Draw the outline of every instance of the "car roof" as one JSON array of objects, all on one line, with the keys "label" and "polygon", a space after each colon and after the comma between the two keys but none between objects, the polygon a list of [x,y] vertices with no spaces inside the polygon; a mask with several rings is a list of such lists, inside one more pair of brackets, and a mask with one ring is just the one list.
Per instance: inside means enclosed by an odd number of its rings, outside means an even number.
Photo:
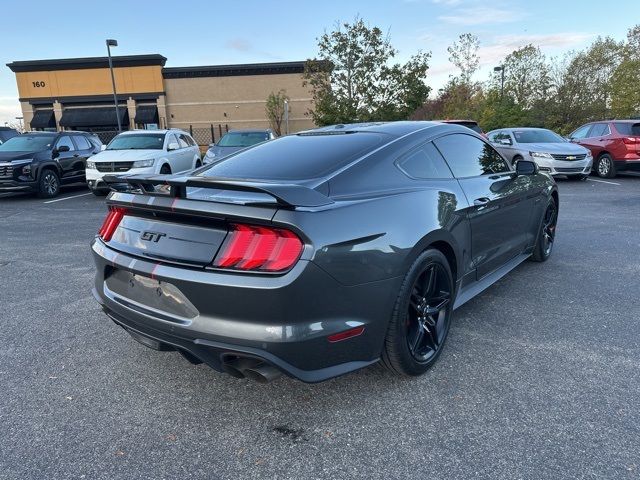
[{"label": "car roof", "polygon": [[447,119],[445,120],[436,120],[436,121],[444,123],[456,123],[461,122],[467,123],[478,124],[478,122],[474,120],[468,119]]},{"label": "car roof", "polygon": [[417,131],[435,127],[442,126],[442,122],[428,121],[397,121],[393,122],[376,122],[362,123],[340,124],[332,125],[304,131],[296,133],[300,135],[327,134],[334,134],[356,132],[367,132],[382,133],[397,137],[409,134]]},{"label": "car roof", "polygon": [[263,133],[272,132],[272,129],[232,129],[225,133]]},{"label": "car roof", "polygon": [[147,134],[164,134],[172,132],[174,133],[178,132],[183,133],[188,133],[182,129],[172,128],[170,129],[165,129],[149,130],[143,129],[129,130],[121,132],[117,135],[126,135]]}]

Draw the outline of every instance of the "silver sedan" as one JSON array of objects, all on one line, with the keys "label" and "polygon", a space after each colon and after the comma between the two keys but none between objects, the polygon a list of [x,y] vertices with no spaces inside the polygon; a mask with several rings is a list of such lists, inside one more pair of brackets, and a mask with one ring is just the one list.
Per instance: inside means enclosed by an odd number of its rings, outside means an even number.
[{"label": "silver sedan", "polygon": [[559,175],[566,176],[571,179],[586,179],[591,172],[593,159],[589,150],[576,144],[569,142],[551,130],[539,128],[506,128],[492,131],[487,134],[490,142],[505,158],[513,164],[522,159],[535,161],[538,165],[540,170],[554,176]]}]

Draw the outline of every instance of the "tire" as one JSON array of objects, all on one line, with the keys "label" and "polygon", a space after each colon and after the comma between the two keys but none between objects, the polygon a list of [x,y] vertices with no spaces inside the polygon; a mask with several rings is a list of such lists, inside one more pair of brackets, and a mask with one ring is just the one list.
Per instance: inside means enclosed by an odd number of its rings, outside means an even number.
[{"label": "tire", "polygon": [[515,155],[512,160],[511,165],[515,168],[517,162],[524,159],[523,158],[521,155]]},{"label": "tire", "polygon": [[545,262],[551,255],[555,239],[558,211],[555,199],[551,197],[548,202],[545,211],[537,237],[535,246],[531,258],[534,262]]},{"label": "tire", "polygon": [[44,169],[40,174],[40,178],[38,184],[38,196],[41,198],[52,198],[58,195],[60,190],[60,182],[58,174],[54,170],[50,169]]},{"label": "tire", "polygon": [[160,172],[160,174],[164,175],[168,175],[172,173],[171,171],[171,167],[167,164],[165,164],[161,167]]},{"label": "tire", "polygon": [[417,376],[423,374],[435,363],[443,349],[449,330],[452,315],[454,296],[454,281],[447,258],[439,250],[428,249],[414,261],[404,279],[397,298],[386,336],[381,358],[383,366],[395,374],[407,376]]},{"label": "tire", "polygon": [[612,158],[609,154],[602,154],[597,160],[594,166],[594,170],[599,177],[606,178],[614,178],[616,175],[616,171],[615,164]]}]

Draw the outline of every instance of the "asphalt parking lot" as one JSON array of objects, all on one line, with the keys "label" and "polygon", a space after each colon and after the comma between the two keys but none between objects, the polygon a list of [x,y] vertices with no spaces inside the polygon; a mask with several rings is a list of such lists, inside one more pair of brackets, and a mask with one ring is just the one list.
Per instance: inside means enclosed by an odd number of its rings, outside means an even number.
[{"label": "asphalt parking lot", "polygon": [[286,378],[264,385],[220,375],[204,366],[191,366],[176,353],[158,353],[142,347],[101,313],[90,292],[94,269],[88,245],[105,215],[104,201],[78,188],[66,190],[52,202],[26,196],[0,198],[0,479],[50,478],[200,478],[370,478],[489,478],[493,479],[590,478],[640,478],[640,177],[624,176],[608,181],[571,182],[560,180],[560,218],[554,254],[546,264],[526,263],[456,312],[447,346],[435,367],[419,379],[399,379],[375,367],[313,386]]}]

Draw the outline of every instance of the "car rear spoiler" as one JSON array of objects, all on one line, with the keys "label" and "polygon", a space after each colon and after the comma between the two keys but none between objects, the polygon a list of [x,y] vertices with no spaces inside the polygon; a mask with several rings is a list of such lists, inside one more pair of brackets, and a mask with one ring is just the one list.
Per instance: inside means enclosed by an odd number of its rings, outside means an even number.
[{"label": "car rear spoiler", "polygon": [[[137,191],[141,193],[161,195],[187,199],[187,187],[217,189],[230,191],[253,192],[267,194],[274,198],[279,205],[290,207],[318,207],[332,204],[333,200],[314,189],[302,185],[238,180],[231,180],[226,178],[177,175],[133,175],[121,176],[107,175],[103,179],[114,191],[129,192]],[[157,186],[169,187],[160,192],[155,187]]]}]

